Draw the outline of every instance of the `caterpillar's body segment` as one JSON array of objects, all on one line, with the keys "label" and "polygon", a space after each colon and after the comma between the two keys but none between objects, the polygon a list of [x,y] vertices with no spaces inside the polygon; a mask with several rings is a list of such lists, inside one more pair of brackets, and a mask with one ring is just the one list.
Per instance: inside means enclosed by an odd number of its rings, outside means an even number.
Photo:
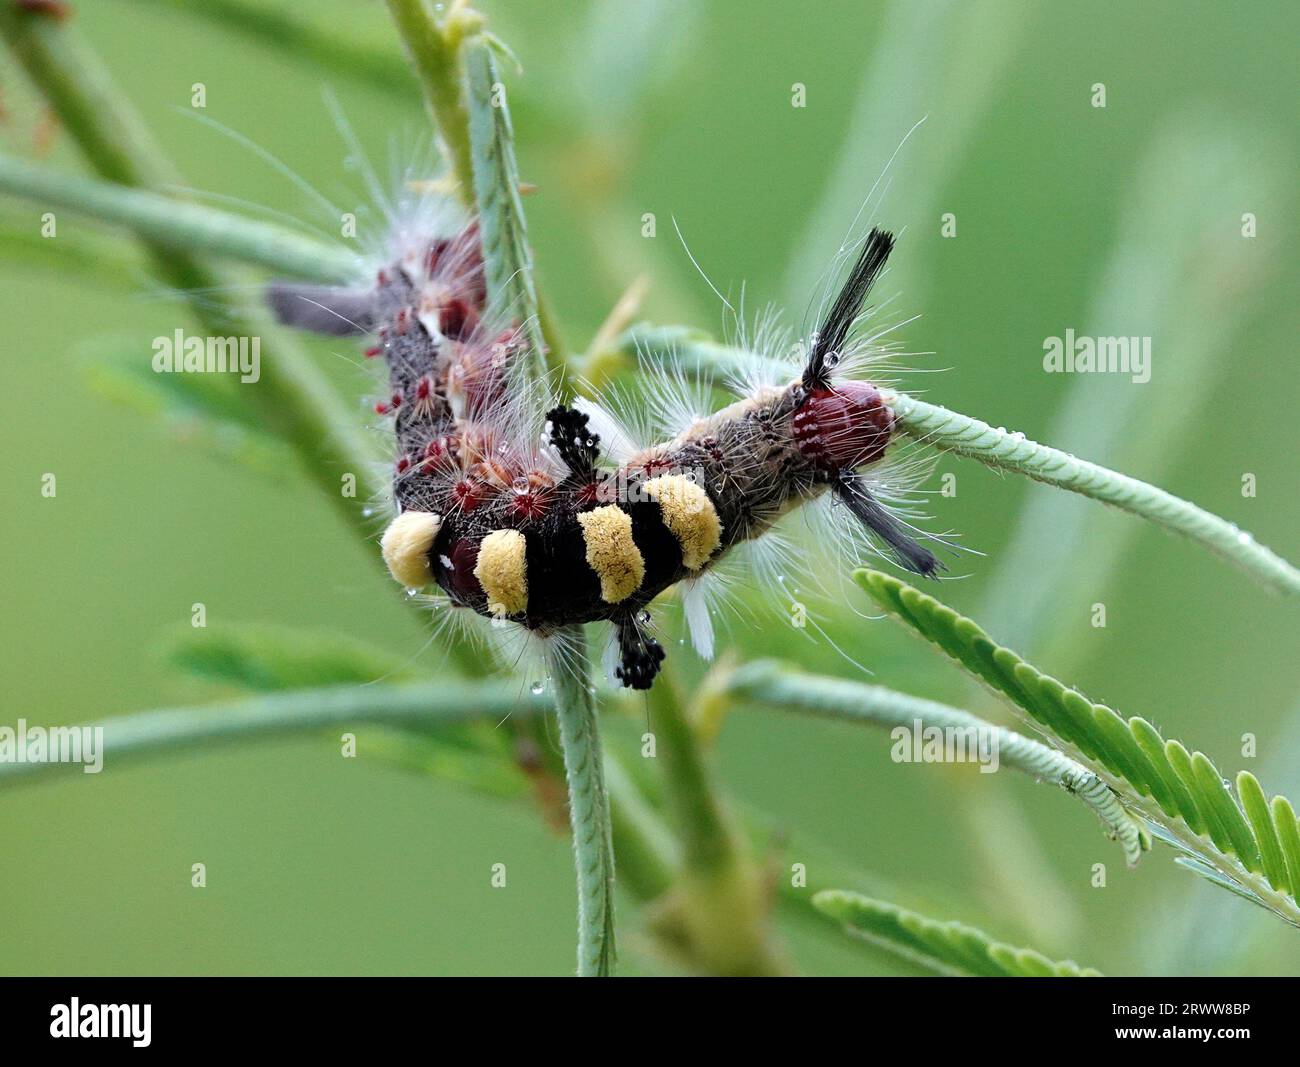
[{"label": "caterpillar's body segment", "polygon": [[566,626],[605,619],[615,625],[618,655],[615,673],[628,687],[648,688],[665,653],[643,628],[649,603],[669,586],[701,576],[738,544],[760,537],[789,509],[830,490],[907,568],[930,577],[940,566],[934,556],[910,539],[857,473],[883,457],[893,432],[893,415],[871,383],[833,376],[840,352],[893,245],[890,235],[874,229],[814,341],[802,374],[783,385],[767,386],[686,427],[669,440],[610,462],[591,418],[597,407],[544,406],[514,379],[522,345],[513,329],[488,328],[477,229],[471,225],[453,237],[418,242],[378,273],[371,292],[340,291],[333,299],[319,289],[276,285],[270,303],[285,322],[323,332],[378,330],[378,343],[366,353],[385,357],[389,392],[375,410],[392,416],[397,449],[393,490],[400,513],[383,539],[384,557],[397,581],[418,587],[436,582],[455,604],[546,636]]}]

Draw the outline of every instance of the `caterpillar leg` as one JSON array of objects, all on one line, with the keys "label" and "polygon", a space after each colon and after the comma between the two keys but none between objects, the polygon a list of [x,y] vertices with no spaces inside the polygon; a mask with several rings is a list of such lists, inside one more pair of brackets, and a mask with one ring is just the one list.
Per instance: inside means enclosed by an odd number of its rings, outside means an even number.
[{"label": "caterpillar leg", "polygon": [[650,688],[665,656],[665,651],[658,641],[643,631],[635,616],[629,615],[615,622],[619,659],[613,674],[627,687],[643,690]]},{"label": "caterpillar leg", "polygon": [[900,522],[870,493],[864,480],[858,473],[845,470],[832,483],[832,489],[838,499],[844,503],[858,520],[881,539],[901,566],[925,577],[935,577],[939,571],[946,569],[939,559],[909,536]]}]

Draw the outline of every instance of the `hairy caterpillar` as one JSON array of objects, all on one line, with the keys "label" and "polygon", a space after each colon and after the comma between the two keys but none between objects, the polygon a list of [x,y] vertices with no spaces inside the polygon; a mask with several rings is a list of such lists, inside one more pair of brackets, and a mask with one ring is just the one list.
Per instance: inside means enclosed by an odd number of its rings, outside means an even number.
[{"label": "hairy caterpillar", "polygon": [[398,513],[382,538],[383,555],[395,580],[412,589],[437,584],[457,606],[545,637],[571,624],[608,620],[616,638],[615,676],[627,687],[649,688],[665,655],[648,628],[650,602],[672,585],[699,580],[736,546],[762,538],[783,514],[827,492],[905,568],[932,577],[942,566],[874,494],[863,472],[881,460],[892,439],[893,417],[877,388],[840,370],[869,291],[893,250],[893,236],[876,228],[869,233],[842,287],[810,342],[807,360],[791,380],[754,386],[737,402],[684,426],[673,438],[641,448],[631,447],[608,413],[595,402],[552,404],[517,381],[526,343],[516,325],[490,321],[477,228],[472,222],[444,236],[404,236],[367,290],[274,284],[267,295],[282,322],[333,335],[374,333],[378,339],[366,355],[385,359],[389,391],[375,411],[392,419],[397,451],[393,484]]}]

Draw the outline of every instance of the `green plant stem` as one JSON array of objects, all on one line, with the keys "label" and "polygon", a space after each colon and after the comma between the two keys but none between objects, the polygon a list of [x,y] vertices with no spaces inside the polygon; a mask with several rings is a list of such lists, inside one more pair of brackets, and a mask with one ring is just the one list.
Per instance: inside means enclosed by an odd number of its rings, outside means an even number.
[{"label": "green plant stem", "polygon": [[1182,535],[1224,557],[1276,591],[1293,595],[1300,594],[1300,571],[1235,525],[1159,488],[977,420],[899,393],[885,396],[897,418],[896,426],[904,433],[932,447],[974,459],[992,467],[1020,473],[1041,482],[1111,504]]},{"label": "green plant stem", "polygon": [[[474,719],[539,722],[551,708],[549,699],[521,694],[517,683],[501,680],[467,680],[448,677],[433,683],[406,683],[387,685],[340,685],[282,691],[240,700],[135,712],[83,724],[104,729],[104,764],[112,768],[127,760],[175,755],[215,743],[228,744],[315,734],[331,728],[370,724],[420,731]],[[639,898],[651,900],[668,888],[676,863],[671,836],[621,766],[612,758],[606,761],[614,837],[626,884]],[[71,774],[81,778],[80,766],[48,762],[22,763],[0,761],[0,785],[19,785]],[[359,755],[368,755],[363,738]]]},{"label": "green plant stem", "polygon": [[426,0],[386,0],[387,6],[420,85],[431,117],[440,136],[442,147],[457,183],[457,194],[466,206],[474,206],[475,179],[470,150],[469,119],[462,87],[464,80],[461,49],[465,38],[479,31],[482,18],[457,0],[440,20],[436,19]]},{"label": "green plant stem", "polygon": [[519,175],[513,147],[513,131],[490,42],[480,35],[465,44],[465,64],[467,69],[469,134],[474,165],[475,191],[490,302],[503,320],[518,320],[528,342],[533,376],[540,382],[546,379],[548,354],[558,359],[562,355],[554,339],[546,336],[535,284],[532,257],[527,241],[525,219],[519,192]]},{"label": "green plant stem", "polygon": [[[105,766],[113,766],[118,759],[181,751],[214,742],[233,742],[292,735],[321,729],[365,723],[424,727],[486,717],[497,719],[505,715],[535,717],[547,711],[545,701],[520,695],[516,686],[498,681],[466,681],[443,678],[436,684],[341,686],[287,691],[238,701],[141,712],[101,720],[84,725],[103,729],[103,757]],[[0,783],[68,773],[76,764],[0,762]]]},{"label": "green plant stem", "polygon": [[619,881],[642,900],[654,900],[669,889],[680,862],[678,845],[658,812],[648,802],[615,753],[606,749],[604,767],[606,787],[610,802],[611,833]]},{"label": "green plant stem", "polygon": [[457,180],[457,194],[465,205],[479,214],[491,299],[503,305],[498,310],[521,321],[540,374],[545,375],[547,359],[562,369],[565,349],[552,313],[537,292],[525,232],[511,122],[492,52],[498,43],[481,32],[483,19],[463,1],[454,0],[446,14],[437,20],[424,0],[386,0],[421,85],[427,105]]},{"label": "green plant stem", "polygon": [[683,713],[681,701],[668,673],[663,671],[648,694],[657,754],[663,765],[666,804],[681,845],[681,871],[679,883],[656,917],[660,935],[710,973],[728,975],[769,975],[785,973],[786,967],[770,943],[767,927],[768,898],[762,875],[748,845],[719,798],[694,729]]},{"label": "green plant stem", "polygon": [[1135,866],[1150,843],[1143,828],[1125,809],[1117,796],[1096,773],[1060,752],[1023,735],[988,722],[959,709],[878,686],[804,674],[772,662],[758,661],[739,667],[729,680],[728,689],[734,697],[785,711],[805,712],[837,720],[911,730],[918,726],[963,732],[979,731],[998,760],[1037,779],[1057,785],[1089,806],[1106,827],[1108,835],[1121,843],[1128,866]]},{"label": "green plant stem", "polygon": [[570,627],[550,644],[549,676],[554,692],[569,795],[569,807],[578,886],[578,976],[601,977],[610,976],[615,953],[614,932],[614,856],[611,837],[611,822],[596,711],[589,683],[585,634],[580,627]]},{"label": "green plant stem", "polygon": [[127,227],[141,239],[165,251],[169,257],[208,253],[263,267],[294,278],[325,283],[345,283],[356,279],[360,271],[360,258],[343,248],[332,246],[281,227],[149,191],[80,177],[0,154],[0,190],[24,198],[47,209],[66,209],[97,220]]},{"label": "green plant stem", "polygon": [[747,355],[738,349],[717,342],[707,332],[694,327],[679,325],[662,326],[641,321],[625,330],[613,345],[603,351],[592,352],[585,373],[598,373],[604,380],[628,365],[629,360],[647,360],[657,363],[666,357],[673,359],[688,374],[723,380],[742,365]]}]

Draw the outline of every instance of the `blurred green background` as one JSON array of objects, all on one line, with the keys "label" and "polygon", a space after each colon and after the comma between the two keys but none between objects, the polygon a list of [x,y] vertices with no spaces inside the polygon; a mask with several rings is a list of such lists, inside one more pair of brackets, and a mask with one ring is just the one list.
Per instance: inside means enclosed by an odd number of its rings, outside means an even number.
[{"label": "blurred green background", "polygon": [[[1296,461],[1297,127],[1294,4],[1066,3],[498,3],[482,7],[524,68],[507,73],[523,175],[540,188],[526,203],[539,277],[571,345],[581,348],[631,281],[648,275],[647,318],[719,330],[722,310],[676,240],[672,217],[718,288],[785,307],[796,327],[862,199],[917,119],[927,119],[899,151],[874,220],[903,233],[882,292],[923,368],[902,383],[934,401],[1147,479],[1239,523],[1287,557],[1300,557],[1300,482]],[[545,829],[535,810],[363,760],[342,760],[331,742],[303,739],[180,756],[3,791],[0,970],[9,973],[571,973],[575,890],[568,842]],[[158,650],[204,601],[211,624],[255,621],[340,630],[438,672],[439,652],[332,508],[290,467],[262,477],[196,449],[90,388],[87,361],[106,343],[138,351],[191,320],[141,272],[110,288],[38,264],[0,262],[0,308],[7,328],[3,472],[6,510],[2,721],[69,722],[218,695],[164,663]],[[1083,805],[1014,775],[890,762],[887,734],[742,710],[728,720],[716,747],[719,774],[733,795],[896,900],[1113,973],[1300,973],[1300,934],[1177,868],[1161,847],[1131,873]],[[984,557],[963,557],[940,595],[1053,674],[1207,752],[1227,775],[1247,767],[1273,792],[1300,794],[1300,681],[1295,609],[1219,561],[1128,516],[947,458],[959,488],[931,509]],[[203,1],[99,0],[77,4],[77,22],[195,187],[261,204],[331,228],[300,190],[227,138],[186,116],[193,82],[207,85],[207,115],[268,149],[332,198],[357,204],[359,184],[321,94],[329,86],[380,168],[423,131],[422,109],[380,4],[335,1],[277,6],[391,56],[394,88],[364,83],[228,31],[197,14]],[[999,715],[991,701],[899,628],[840,609],[816,617],[881,683]],[[1043,374],[1042,339],[1065,332],[1153,336],[1153,380]],[[780,933],[801,968],[812,973],[907,973],[907,967],[811,921],[780,920]],[[795,658],[807,668],[862,677],[824,643],[799,642],[771,615],[732,624],[724,645]],[[6,56],[3,150],[30,156],[48,131]],[[311,343],[360,416],[368,383],[348,342]],[[661,970],[637,938],[639,910],[623,900],[624,974]],[[74,149],[56,135],[48,162],[79,168]],[[509,888],[489,888],[490,864],[509,864]],[[39,225],[36,208],[5,204],[5,216]],[[773,844],[773,864],[815,860]],[[208,888],[189,887],[193,862],[207,864]],[[42,473],[58,474],[57,498],[40,496]],[[656,213],[657,237],[641,237],[643,213]],[[1257,476],[1258,496],[1242,497],[1242,474]],[[957,237],[940,236],[945,212],[956,214]],[[1242,757],[1242,734],[1258,737],[1258,755]],[[791,107],[793,84],[806,85],[807,107]],[[1091,626],[1093,604],[1106,604],[1106,628]],[[1092,107],[1093,84],[1105,83],[1107,107]],[[1106,888],[1090,885],[1097,862],[1108,867]]]}]

